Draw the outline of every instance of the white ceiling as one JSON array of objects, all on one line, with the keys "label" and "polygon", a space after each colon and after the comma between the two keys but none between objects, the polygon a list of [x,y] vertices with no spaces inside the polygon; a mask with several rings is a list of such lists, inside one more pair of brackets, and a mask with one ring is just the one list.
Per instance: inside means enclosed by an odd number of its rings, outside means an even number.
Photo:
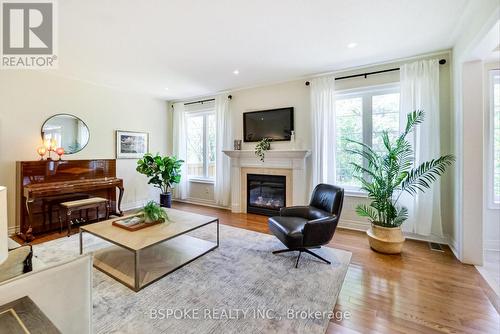
[{"label": "white ceiling", "polygon": [[483,37],[472,51],[470,57],[469,55],[470,60],[475,60],[480,59],[486,62],[500,62],[500,47],[499,43],[500,39],[500,21],[499,19],[490,30]]},{"label": "white ceiling", "polygon": [[[59,74],[121,89],[149,94],[166,99],[177,99],[210,94],[230,89],[293,79],[306,75],[373,63],[451,48],[457,33],[456,26],[469,0],[229,0],[126,0],[65,0],[58,1],[59,33]],[[359,45],[353,49],[346,46],[354,41]],[[232,74],[235,69],[239,69],[240,75]]]}]

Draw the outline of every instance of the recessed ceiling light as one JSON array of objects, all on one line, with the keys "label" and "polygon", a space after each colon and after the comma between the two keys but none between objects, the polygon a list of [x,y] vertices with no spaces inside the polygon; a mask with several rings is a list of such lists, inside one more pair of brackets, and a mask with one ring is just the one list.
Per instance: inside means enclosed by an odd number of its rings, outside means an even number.
[{"label": "recessed ceiling light", "polygon": [[163,88],[166,90],[169,90],[169,88],[167,87]]},{"label": "recessed ceiling light", "polygon": [[239,74],[239,70],[237,69],[233,71],[234,76],[235,75],[238,75]]},{"label": "recessed ceiling light", "polygon": [[348,44],[347,47],[350,48],[355,48],[358,44],[354,42],[352,42]]}]

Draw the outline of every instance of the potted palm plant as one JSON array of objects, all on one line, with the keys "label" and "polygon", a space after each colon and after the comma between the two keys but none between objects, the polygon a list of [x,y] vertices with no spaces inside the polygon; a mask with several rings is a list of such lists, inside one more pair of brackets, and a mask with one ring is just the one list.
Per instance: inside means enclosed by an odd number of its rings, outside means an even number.
[{"label": "potted palm plant", "polygon": [[171,191],[174,187],[174,185],[179,183],[181,179],[181,167],[184,162],[183,160],[179,160],[174,156],[167,156],[163,157],[159,155],[154,156],[148,152],[138,161],[136,170],[140,173],[146,175],[149,179],[148,184],[151,184],[161,190],[160,199],[160,206],[171,208],[172,195]]},{"label": "potted palm plant", "polygon": [[371,227],[367,232],[371,248],[382,253],[397,254],[401,252],[405,238],[400,226],[408,219],[408,209],[399,203],[402,194],[407,193],[413,196],[430,188],[432,183],[436,181],[455,160],[454,155],[446,155],[422,163],[418,166],[414,166],[413,151],[411,144],[406,138],[418,124],[423,123],[425,115],[423,111],[415,111],[407,115],[407,121],[405,129],[395,140],[391,140],[387,131],[381,133],[384,148],[384,152],[380,153],[375,151],[369,146],[363,143],[347,139],[347,143],[355,145],[347,151],[361,157],[365,164],[351,163],[355,173],[354,177],[361,183],[361,189],[367,193],[370,201],[369,205],[361,204],[356,207],[356,211],[359,216],[368,218],[371,223]]}]

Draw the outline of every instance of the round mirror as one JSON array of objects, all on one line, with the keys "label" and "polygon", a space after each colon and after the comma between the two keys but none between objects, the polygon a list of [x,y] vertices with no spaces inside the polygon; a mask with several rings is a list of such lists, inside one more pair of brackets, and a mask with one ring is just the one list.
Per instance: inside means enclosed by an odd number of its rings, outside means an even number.
[{"label": "round mirror", "polygon": [[88,127],[82,120],[75,116],[68,114],[57,114],[46,120],[42,126],[41,133],[42,138],[45,142],[49,141],[55,143],[55,148],[60,147],[64,148],[64,154],[72,154],[81,151],[88,143],[90,135]]}]

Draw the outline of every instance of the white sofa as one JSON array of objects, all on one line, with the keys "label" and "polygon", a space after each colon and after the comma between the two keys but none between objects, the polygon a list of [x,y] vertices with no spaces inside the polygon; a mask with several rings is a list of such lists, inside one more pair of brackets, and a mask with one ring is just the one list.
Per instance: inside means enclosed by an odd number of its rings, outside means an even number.
[{"label": "white sofa", "polygon": [[92,256],[87,254],[68,261],[34,270],[0,283],[0,306],[25,296],[30,298],[63,334],[67,333],[71,334],[92,333]]}]

